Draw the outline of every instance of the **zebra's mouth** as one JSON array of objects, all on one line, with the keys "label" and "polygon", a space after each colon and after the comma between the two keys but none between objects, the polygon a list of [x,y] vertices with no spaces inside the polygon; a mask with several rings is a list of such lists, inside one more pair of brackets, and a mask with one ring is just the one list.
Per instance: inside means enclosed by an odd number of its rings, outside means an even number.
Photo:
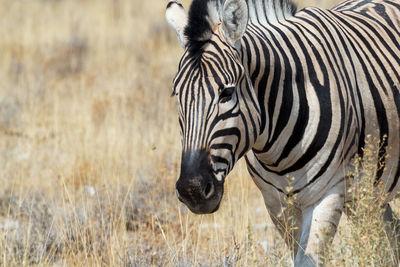
[{"label": "zebra's mouth", "polygon": [[176,190],[177,198],[188,207],[190,211],[196,214],[210,214],[216,212],[219,208],[222,197],[222,193],[216,195],[218,196],[213,198],[205,201],[199,201],[196,199],[191,199],[185,198],[180,195],[178,190]]}]

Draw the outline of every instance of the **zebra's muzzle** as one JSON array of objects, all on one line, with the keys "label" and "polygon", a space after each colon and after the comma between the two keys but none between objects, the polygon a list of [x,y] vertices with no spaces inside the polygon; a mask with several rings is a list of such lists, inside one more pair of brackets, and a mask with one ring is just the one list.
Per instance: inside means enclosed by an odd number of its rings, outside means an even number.
[{"label": "zebra's muzzle", "polygon": [[215,176],[209,161],[209,151],[196,151],[191,153],[186,153],[182,155],[181,172],[180,176],[176,184],[176,192],[178,199],[182,202],[194,213],[199,214],[212,213],[218,210],[223,193],[223,181],[219,181]]},{"label": "zebra's muzzle", "polygon": [[189,182],[184,179],[179,179],[176,184],[176,192],[178,199],[186,205],[193,213],[200,214],[212,213],[218,210],[220,202],[222,197],[223,191],[223,185],[216,184],[211,181],[201,184],[201,179],[202,178],[198,177]]},{"label": "zebra's muzzle", "polygon": [[205,214],[212,213],[218,210],[220,203],[220,199],[212,199],[208,202],[207,199],[202,200],[190,198],[185,198],[181,196],[178,189],[177,188],[176,192],[178,199],[188,207],[193,213],[198,214]]}]

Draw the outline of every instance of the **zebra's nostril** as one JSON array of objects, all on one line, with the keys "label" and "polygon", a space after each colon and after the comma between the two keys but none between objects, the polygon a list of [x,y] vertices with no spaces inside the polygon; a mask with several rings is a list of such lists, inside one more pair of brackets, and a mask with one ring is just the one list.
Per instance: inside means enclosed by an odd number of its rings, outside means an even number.
[{"label": "zebra's nostril", "polygon": [[208,182],[204,191],[204,195],[205,199],[208,199],[213,195],[214,191],[214,187],[212,182],[209,182],[209,184]]}]

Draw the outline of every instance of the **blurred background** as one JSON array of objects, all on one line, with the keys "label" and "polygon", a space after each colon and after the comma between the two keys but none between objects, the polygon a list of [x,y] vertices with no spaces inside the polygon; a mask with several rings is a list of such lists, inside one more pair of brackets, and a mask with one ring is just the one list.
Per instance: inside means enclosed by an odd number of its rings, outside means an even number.
[{"label": "blurred background", "polygon": [[[83,266],[200,266],[265,265],[285,266],[290,264],[290,255],[267,215],[261,196],[249,177],[243,163],[239,163],[226,182],[226,192],[220,210],[213,215],[193,216],[175,197],[174,184],[179,172],[180,144],[176,99],[170,97],[172,82],[182,50],[163,17],[167,1],[109,0],[0,0],[0,266]],[[333,6],[336,1],[298,1],[299,7],[314,5],[325,7]],[[183,1],[187,10],[191,1]]]}]

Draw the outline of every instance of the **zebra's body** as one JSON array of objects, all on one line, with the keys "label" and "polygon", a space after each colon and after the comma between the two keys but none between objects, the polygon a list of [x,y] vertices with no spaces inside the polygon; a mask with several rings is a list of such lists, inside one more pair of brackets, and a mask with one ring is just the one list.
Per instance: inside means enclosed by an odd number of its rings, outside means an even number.
[{"label": "zebra's body", "polygon": [[[245,156],[249,171],[263,195],[268,211],[280,231],[278,215],[284,207],[283,200],[288,195],[296,195],[298,226],[295,236],[297,242],[293,248],[296,253],[295,266],[314,265],[318,263],[318,251],[326,240],[317,238],[325,230],[334,235],[344,207],[347,175],[352,169],[352,159],[357,153],[362,155],[362,148],[368,135],[382,140],[381,156],[390,155],[384,162],[384,167],[377,172],[376,180],[382,182],[388,201],[399,191],[400,159],[400,2],[375,0],[347,1],[332,9],[306,8],[296,12],[290,2],[282,0],[243,0],[209,1],[193,0],[188,21],[173,21],[176,12],[183,15],[181,7],[170,1],[167,18],[176,30],[185,26],[185,34],[177,32],[186,51],[182,58],[174,85],[174,92],[178,97],[183,148],[181,176],[177,183],[178,197],[195,213],[214,212],[218,207],[223,191],[224,178],[240,157]],[[287,176],[293,177],[289,189]]]},{"label": "zebra's body", "polygon": [[[400,113],[400,18],[392,23],[397,23],[393,29],[386,24],[378,24],[381,15],[375,8],[376,2],[360,5],[352,1],[333,10],[324,10],[317,8],[307,8],[300,11],[277,26],[272,24],[262,25],[249,25],[242,42],[245,51],[257,50],[261,59],[265,58],[264,62],[271,61],[271,53],[279,54],[280,67],[286,72],[276,70],[276,66],[261,66],[251,53],[244,56],[254,88],[257,92],[258,99],[264,99],[262,108],[261,134],[247,155],[249,168],[254,177],[259,177],[280,192],[286,193],[287,180],[280,177],[288,175],[295,178],[292,185],[293,190],[301,204],[308,205],[320,198],[329,183],[334,184],[340,181],[351,169],[351,160],[356,153],[362,154],[366,136],[371,135],[385,141],[382,151],[382,156],[386,153],[392,156],[385,162],[386,169],[378,173],[378,177],[386,186],[386,192],[397,192],[398,181],[400,173],[399,121]],[[400,9],[400,4],[388,5],[385,7],[389,13]],[[364,12],[368,13],[371,17],[365,17]],[[368,28],[375,23],[374,28]]]}]

